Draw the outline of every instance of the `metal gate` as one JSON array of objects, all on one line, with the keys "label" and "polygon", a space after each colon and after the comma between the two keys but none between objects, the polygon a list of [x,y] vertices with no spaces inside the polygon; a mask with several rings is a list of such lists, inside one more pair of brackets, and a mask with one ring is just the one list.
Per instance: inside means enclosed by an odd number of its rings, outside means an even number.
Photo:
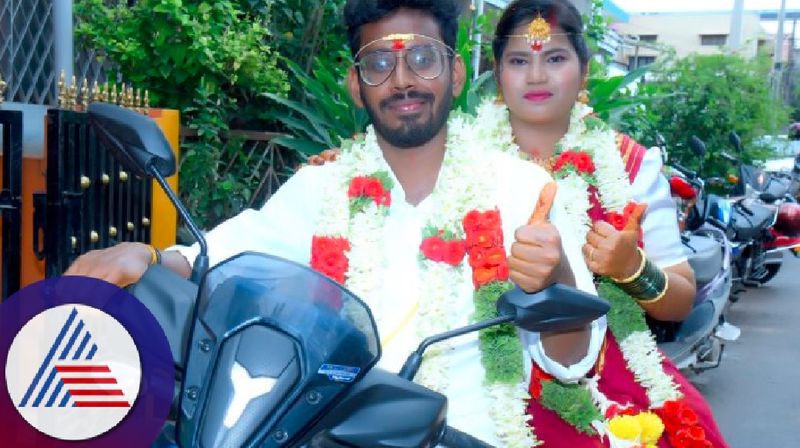
[{"label": "metal gate", "polygon": [[0,152],[2,152],[2,188],[0,192],[0,215],[2,219],[2,271],[0,275],[2,279],[2,285],[0,289],[0,300],[3,300],[18,290],[20,286],[21,245],[21,211],[22,179],[22,129],[23,117],[22,112],[0,110]]},{"label": "metal gate", "polygon": [[[152,183],[135,177],[127,173],[97,139],[85,113],[52,108],[47,115],[47,171],[46,194],[34,195],[34,249],[40,259],[45,259],[45,275],[49,277],[59,275],[80,255],[91,250],[103,248],[125,241],[151,242]],[[40,234],[44,236],[44,241],[38,241]]]}]

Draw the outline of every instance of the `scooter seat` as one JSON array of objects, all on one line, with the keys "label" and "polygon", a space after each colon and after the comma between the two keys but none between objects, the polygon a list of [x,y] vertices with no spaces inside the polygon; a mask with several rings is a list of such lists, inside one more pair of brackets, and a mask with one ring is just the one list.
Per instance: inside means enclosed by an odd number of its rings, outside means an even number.
[{"label": "scooter seat", "polygon": [[775,216],[775,209],[754,203],[748,205],[748,209],[753,213],[752,216],[737,208],[734,209],[733,223],[733,227],[736,233],[736,239],[739,241],[747,241],[755,238],[761,232],[770,226]]},{"label": "scooter seat", "polygon": [[719,273],[723,265],[723,247],[719,242],[710,237],[701,235],[689,235],[689,241],[684,243],[684,250],[687,256],[689,263],[694,271],[696,281],[698,288],[712,281]]}]

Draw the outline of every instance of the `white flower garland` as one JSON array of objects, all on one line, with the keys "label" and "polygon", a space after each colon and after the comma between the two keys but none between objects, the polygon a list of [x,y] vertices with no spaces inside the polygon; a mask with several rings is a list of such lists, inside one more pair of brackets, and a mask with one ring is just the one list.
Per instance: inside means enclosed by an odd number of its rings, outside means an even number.
[{"label": "white flower garland", "polygon": [[[353,142],[345,148],[337,161],[340,188],[330,190],[324,199],[316,235],[346,238],[352,247],[347,254],[349,262],[346,286],[358,295],[367,298],[373,297],[380,281],[374,274],[377,267],[386,265],[385,252],[382,248],[382,230],[386,216],[374,203],[370,203],[364,212],[349,217],[349,202],[346,194],[349,180],[357,176],[367,176],[380,171],[391,173],[378,145],[374,129],[370,126],[363,140]],[[488,153],[484,147],[473,143],[481,141],[476,135],[480,129],[472,118],[456,113],[449,118],[447,149],[436,186],[430,198],[433,212],[426,220],[428,226],[450,232],[461,239],[465,238],[461,220],[470,210],[490,210],[495,208],[492,172],[483,165]],[[415,331],[420,338],[452,329],[457,325],[448,311],[463,305],[457,285],[464,281],[463,271],[465,262],[455,267],[427,260],[421,260],[418,296],[426,299],[420,302]],[[525,384],[511,385],[488,385],[488,394],[491,400],[490,416],[494,420],[497,436],[507,448],[528,448],[538,444],[525,412],[526,400],[530,398]],[[415,381],[443,393],[449,384],[451,371],[448,354],[453,345],[441,344],[429,349]],[[513,144],[513,137],[509,134],[503,137],[504,145]],[[375,319],[380,327],[382,322],[380,314],[376,312]]]},{"label": "white flower garland", "polygon": [[[608,211],[620,212],[631,199],[629,178],[618,149],[615,132],[605,125],[589,129],[584,119],[592,113],[592,108],[577,102],[571,113],[569,131],[557,144],[556,149],[586,152],[591,156],[596,168],[597,187],[601,205]],[[645,389],[651,407],[660,408],[665,401],[681,399],[682,395],[672,377],[665,372],[662,366],[663,356],[658,350],[655,339],[649,331],[640,331],[631,334],[618,344],[628,367],[638,382]],[[587,191],[589,184],[580,176],[571,174],[557,181],[566,214],[565,222],[574,224],[568,232],[570,237],[584,242],[592,224],[588,214],[591,207]],[[477,122],[486,128],[480,134],[486,138],[483,145],[490,148],[494,147],[503,152],[520,151],[517,145],[509,146],[505,138],[512,131],[506,107],[490,99],[485,101],[478,110]],[[491,142],[493,137],[502,138],[498,145]]]}]

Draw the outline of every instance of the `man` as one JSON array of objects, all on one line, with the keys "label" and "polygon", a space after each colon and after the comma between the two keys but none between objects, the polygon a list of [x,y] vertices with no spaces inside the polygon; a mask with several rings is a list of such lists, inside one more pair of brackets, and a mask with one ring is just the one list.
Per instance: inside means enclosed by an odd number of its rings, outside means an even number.
[{"label": "man", "polygon": [[[459,257],[448,266],[420,261],[426,236],[447,239],[445,230],[427,236],[425,228],[451,212],[460,225],[462,215],[451,211],[467,202],[491,204],[485,210],[498,209],[509,255],[507,277],[526,291],[536,291],[557,281],[595,292],[577,242],[561,242],[556,226],[546,221],[526,224],[548,176],[534,165],[495,151],[483,161],[469,157],[484,154],[464,140],[469,128],[448,129],[447,121],[453,98],[460,94],[465,80],[465,64],[454,52],[459,9],[457,0],[350,0],[345,9],[349,41],[356,63],[349,71],[348,86],[357,105],[367,109],[373,126],[364,139],[348,143],[339,162],[300,169],[259,211],[247,210],[207,234],[211,266],[244,250],[266,252],[314,266],[320,240],[345,242],[342,280],[369,304],[379,325],[384,353],[381,366],[396,371],[427,330],[438,331],[469,322],[473,313],[471,280],[479,283],[479,272],[471,274]],[[476,335],[467,336],[446,347],[438,365],[439,387],[450,397],[449,423],[488,441],[513,446],[497,417],[486,419],[491,398],[485,388]],[[573,381],[587,373],[596,359],[602,339],[595,325],[579,331],[561,334],[526,335],[527,354],[557,377]],[[79,258],[66,274],[95,276],[123,286],[137,281],[154,259],[152,247],[137,243],[126,243],[101,251],[91,252]],[[160,257],[162,264],[187,277],[191,271],[189,262],[197,253],[197,247],[166,251]],[[385,179],[382,200],[357,202],[367,196],[352,196],[356,178],[363,180]],[[451,301],[447,321],[428,305],[435,294]],[[526,427],[522,407],[513,408],[521,427]],[[557,225],[560,207],[557,200],[550,218]]]}]

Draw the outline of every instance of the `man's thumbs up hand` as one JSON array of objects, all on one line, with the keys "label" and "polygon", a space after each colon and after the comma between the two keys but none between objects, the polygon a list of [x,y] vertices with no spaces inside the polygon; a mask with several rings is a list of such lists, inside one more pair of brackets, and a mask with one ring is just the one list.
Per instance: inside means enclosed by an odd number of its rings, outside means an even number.
[{"label": "man's thumbs up hand", "polygon": [[522,289],[527,292],[536,292],[558,281],[573,283],[572,274],[562,250],[559,232],[554,225],[550,223],[548,218],[555,198],[557,187],[556,182],[549,182],[541,191],[535,208],[527,225],[520,227],[515,233],[515,241],[512,245],[509,259],[510,279]]}]

